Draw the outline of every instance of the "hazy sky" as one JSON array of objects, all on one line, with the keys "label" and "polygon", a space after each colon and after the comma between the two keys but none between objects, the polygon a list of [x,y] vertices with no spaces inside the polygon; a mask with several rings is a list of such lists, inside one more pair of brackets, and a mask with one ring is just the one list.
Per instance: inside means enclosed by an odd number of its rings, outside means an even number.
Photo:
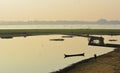
[{"label": "hazy sky", "polygon": [[0,21],[11,21],[33,20],[91,20],[96,20],[102,18],[104,18],[112,20],[120,20],[120,0],[0,0]]}]

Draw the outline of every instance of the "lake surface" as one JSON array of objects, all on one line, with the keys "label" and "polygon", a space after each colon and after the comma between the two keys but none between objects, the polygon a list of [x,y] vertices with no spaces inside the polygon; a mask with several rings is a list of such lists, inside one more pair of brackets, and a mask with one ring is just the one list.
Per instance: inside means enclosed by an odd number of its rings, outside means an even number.
[{"label": "lake surface", "polygon": [[11,25],[13,24],[4,24],[6,25],[2,24],[0,25],[0,29],[120,29],[120,24],[30,24],[32,25],[26,24],[20,24],[22,25],[15,24]]},{"label": "lake surface", "polygon": [[[66,37],[64,41],[50,41],[50,39],[61,38],[62,38],[63,35],[44,35],[40,36],[32,36],[25,38],[21,37],[17,37],[12,39],[0,39],[0,73],[47,73],[55,71],[59,69],[61,69],[79,61],[89,58],[94,56],[94,54],[100,55],[104,54],[113,50],[113,48],[98,47],[92,46],[88,46],[88,39],[83,37],[79,37],[67,38]],[[114,37],[108,36],[103,36],[106,38],[105,41],[107,43],[120,43],[120,36],[112,36]],[[76,57],[68,58],[64,59],[64,54],[79,54],[81,53],[85,53],[85,57]],[[110,39],[114,39],[114,38],[118,40],[119,41],[111,42],[108,40]]]}]

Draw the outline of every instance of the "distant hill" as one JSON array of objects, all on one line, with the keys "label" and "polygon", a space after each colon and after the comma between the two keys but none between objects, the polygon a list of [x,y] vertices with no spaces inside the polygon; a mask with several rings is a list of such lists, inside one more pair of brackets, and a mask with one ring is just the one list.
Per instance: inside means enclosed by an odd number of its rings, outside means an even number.
[{"label": "distant hill", "polygon": [[120,24],[120,21],[116,20],[111,20],[109,21],[105,19],[101,19],[99,20],[95,23],[102,24]]},{"label": "distant hill", "polygon": [[0,25],[8,25],[10,24],[15,25],[13,24],[17,25],[16,24],[20,25],[24,25],[25,23],[25,25],[30,24],[34,25],[35,24],[120,24],[120,21],[118,20],[111,20],[101,19],[97,21],[81,21],[75,20],[77,21],[65,20],[51,21],[17,21],[13,22],[15,21],[3,22],[1,20]]}]

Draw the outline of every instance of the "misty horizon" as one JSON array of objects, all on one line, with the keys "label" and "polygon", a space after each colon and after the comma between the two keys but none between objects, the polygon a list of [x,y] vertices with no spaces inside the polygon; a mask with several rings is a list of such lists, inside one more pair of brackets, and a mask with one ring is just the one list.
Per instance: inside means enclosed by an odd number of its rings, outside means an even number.
[{"label": "misty horizon", "polygon": [[26,21],[0,21],[0,24],[11,24],[12,22],[12,24],[16,23],[14,24],[18,23],[22,23],[35,24],[120,24],[120,20],[112,20],[102,19],[98,19],[100,20],[93,21],[89,21],[75,20],[40,20]]}]

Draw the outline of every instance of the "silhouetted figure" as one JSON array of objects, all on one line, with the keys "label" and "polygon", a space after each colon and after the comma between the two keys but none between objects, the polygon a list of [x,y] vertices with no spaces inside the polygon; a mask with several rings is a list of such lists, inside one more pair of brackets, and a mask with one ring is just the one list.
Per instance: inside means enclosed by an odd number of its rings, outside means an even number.
[{"label": "silhouetted figure", "polygon": [[97,59],[97,55],[95,54],[94,53],[94,58]]}]

